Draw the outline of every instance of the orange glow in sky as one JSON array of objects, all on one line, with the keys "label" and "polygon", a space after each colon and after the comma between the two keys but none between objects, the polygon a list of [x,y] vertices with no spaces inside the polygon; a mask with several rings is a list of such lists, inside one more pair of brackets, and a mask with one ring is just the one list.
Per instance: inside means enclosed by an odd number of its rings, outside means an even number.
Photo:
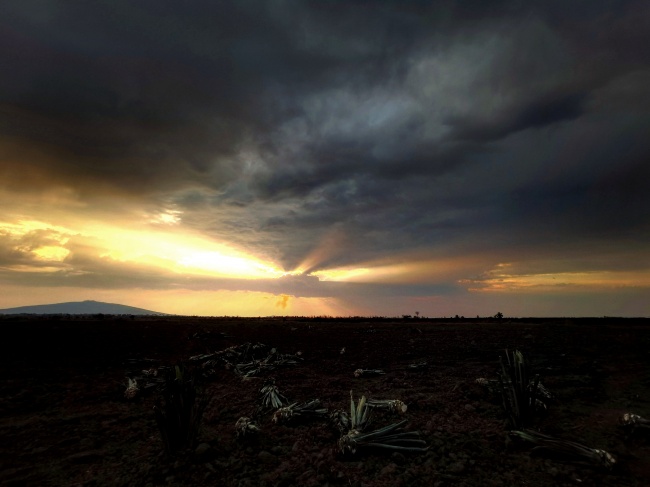
[{"label": "orange glow in sky", "polygon": [[478,260],[471,258],[426,259],[416,255],[404,255],[393,257],[392,261],[387,259],[373,262],[365,262],[358,266],[337,268],[314,271],[312,274],[325,281],[389,283],[397,284],[402,283],[411,283],[430,282],[476,266]]},{"label": "orange glow in sky", "polygon": [[[78,228],[67,228],[33,220],[22,220],[16,223],[0,222],[0,229],[16,240],[16,247],[24,247],[35,259],[64,262],[70,251],[66,246],[74,236],[81,237],[94,243],[97,256],[102,259],[159,267],[182,274],[215,276],[248,279],[281,277],[285,273],[271,263],[262,261],[226,245],[216,243],[204,237],[188,232],[175,232],[171,230],[122,228],[111,225],[96,223]],[[41,245],[32,243],[28,248],[19,241],[28,237],[32,231],[39,233],[47,244]],[[48,271],[41,267],[41,271]]]},{"label": "orange glow in sky", "polygon": [[560,289],[567,290],[585,288],[619,288],[650,287],[650,271],[604,271],[566,272],[518,274],[510,264],[503,263],[487,273],[483,279],[467,279],[461,280],[461,284],[466,285],[469,291],[493,292],[520,291],[534,291]]}]

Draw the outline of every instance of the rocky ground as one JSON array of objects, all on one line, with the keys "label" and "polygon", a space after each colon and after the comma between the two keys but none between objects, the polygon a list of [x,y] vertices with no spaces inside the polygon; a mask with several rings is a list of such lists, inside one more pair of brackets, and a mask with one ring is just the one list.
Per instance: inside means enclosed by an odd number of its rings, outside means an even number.
[{"label": "rocky ground", "polygon": [[[596,485],[619,486],[650,486],[650,442],[643,430],[632,434],[618,424],[622,414],[629,411],[650,419],[650,320],[399,320],[225,319],[154,317],[140,318],[103,316],[39,318],[22,316],[0,318],[2,337],[0,345],[0,485],[69,485],[380,486],[503,486]],[[152,409],[158,393],[152,392],[127,400],[124,396],[126,377],[141,358],[152,367],[186,362],[190,356],[221,350],[248,342],[262,342],[285,354],[303,353],[300,364],[263,372],[260,377],[244,380],[233,371],[219,366],[204,387],[210,398],[196,445],[190,450],[172,457],[166,456]],[[293,402],[319,398],[327,409],[349,409],[350,393],[381,399],[400,399],[408,405],[406,430],[419,432],[429,447],[425,454],[362,450],[355,455],[341,455],[337,444],[340,433],[325,420],[294,424],[273,424],[268,413],[259,417],[260,434],[249,438],[238,438],[234,427],[238,418],[255,414],[261,385],[271,375],[282,393]],[[607,470],[532,454],[530,446],[509,440],[501,399],[475,383],[476,377],[495,378],[505,348],[522,350],[556,400],[537,424],[539,431],[610,452],[617,460],[615,468]],[[383,369],[385,376],[355,378],[357,368]],[[400,419],[379,414],[374,418],[378,427]],[[408,365],[425,361],[428,367],[412,369]]]}]

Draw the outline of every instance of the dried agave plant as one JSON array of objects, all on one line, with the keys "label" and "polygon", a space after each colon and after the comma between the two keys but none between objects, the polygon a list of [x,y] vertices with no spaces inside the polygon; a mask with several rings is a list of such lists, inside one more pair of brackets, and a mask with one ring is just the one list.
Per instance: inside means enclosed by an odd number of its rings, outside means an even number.
[{"label": "dried agave plant", "polygon": [[[351,404],[348,425],[349,431],[341,436],[338,442],[340,450],[344,453],[348,452],[354,454],[360,448],[374,447],[383,448],[399,451],[420,452],[426,451],[426,443],[419,438],[419,432],[402,431],[402,426],[406,423],[406,419],[399,422],[371,432],[365,431],[370,423],[370,409],[364,395],[355,406],[352,390],[350,392]],[[342,422],[343,416],[339,414],[338,418]]]},{"label": "dried agave plant", "polygon": [[620,425],[633,432],[644,430],[647,432],[650,431],[650,420],[644,418],[639,415],[631,413],[625,413],[620,419]]},{"label": "dried agave plant", "polygon": [[356,369],[354,372],[354,376],[358,378],[361,377],[369,377],[381,375],[385,375],[384,371],[380,369],[363,369],[359,368],[361,369]]},{"label": "dried agave plant", "polygon": [[296,402],[284,407],[279,408],[273,415],[272,421],[276,423],[285,423],[294,420],[298,420],[318,418],[325,418],[328,414],[328,410],[322,407],[322,402],[318,399],[314,399],[303,403],[298,403]]},{"label": "dried agave plant", "polygon": [[261,362],[260,355],[267,352],[270,347],[261,343],[252,343],[248,342],[237,346],[232,346],[216,352],[196,355],[189,358],[189,362],[199,362],[207,375],[212,374],[219,363],[228,369],[232,369],[241,375],[248,376],[258,374],[261,369],[258,365]]},{"label": "dried agave plant", "polygon": [[170,370],[170,366],[154,366],[155,360],[144,358],[139,358],[135,359],[130,359],[126,361],[129,367],[125,375],[127,380],[126,389],[123,396],[128,399],[133,399],[144,394],[154,392],[159,392],[164,388],[165,383],[164,375]]},{"label": "dried agave plant", "polygon": [[127,399],[134,399],[140,392],[140,388],[138,384],[136,379],[132,379],[127,376],[127,387],[124,393],[124,397]]},{"label": "dried agave plant", "polygon": [[341,437],[338,442],[340,450],[344,453],[348,452],[354,454],[359,448],[380,448],[406,452],[415,452],[419,453],[427,451],[426,442],[420,439],[419,432],[402,431],[402,426],[406,423],[406,419],[371,432],[361,432],[354,429]]},{"label": "dried agave plant", "polygon": [[408,408],[408,407],[405,403],[398,399],[381,400],[371,399],[367,399],[367,407],[374,409],[379,409],[388,411],[392,413],[401,414],[405,414]]},{"label": "dried agave plant", "polygon": [[241,345],[229,347],[217,352],[192,356],[189,360],[193,362],[200,362],[207,376],[213,374],[217,364],[221,363],[228,369],[233,371],[244,378],[252,377],[274,369],[280,366],[291,366],[296,365],[302,360],[301,353],[293,354],[282,354],[278,352],[276,348],[272,348],[262,343],[254,343],[248,342]]},{"label": "dried agave plant", "polygon": [[332,411],[329,415],[330,422],[339,430],[342,435],[348,432],[350,428],[350,421],[349,416],[347,412],[339,409]]},{"label": "dried agave plant", "polygon": [[289,403],[288,399],[280,393],[278,388],[275,384],[275,379],[270,379],[265,382],[260,390],[260,401],[262,409],[277,409],[283,407]]},{"label": "dried agave plant", "polygon": [[[546,411],[551,403],[555,402],[555,396],[538,380],[537,385],[535,401],[535,412],[541,412]],[[480,386],[484,387],[487,392],[491,395],[497,395],[502,394],[501,379],[495,379],[491,380],[481,377],[476,379],[475,378],[475,383]],[[504,382],[509,387],[511,387],[511,382],[509,379]],[[531,382],[528,387],[532,387]]]},{"label": "dried agave plant", "polygon": [[236,434],[238,438],[243,438],[250,435],[259,433],[260,429],[259,425],[255,421],[248,417],[240,417],[237,421],[235,425]]},{"label": "dried agave plant", "polygon": [[232,368],[236,373],[244,378],[248,378],[253,376],[260,375],[264,371],[269,371],[274,369],[273,365],[264,362],[262,361],[256,360],[250,362],[235,364]]},{"label": "dried agave plant", "polygon": [[542,383],[538,381],[537,386],[537,391],[536,391],[539,402],[540,401],[546,405],[551,402],[555,401],[555,397]]},{"label": "dried agave plant", "polygon": [[499,379],[490,380],[484,377],[480,377],[475,379],[475,383],[483,387],[491,394],[495,394],[500,391],[499,384]]},{"label": "dried agave plant", "polygon": [[426,361],[420,361],[420,362],[408,364],[407,366],[407,370],[415,371],[416,370],[422,370],[428,368],[428,362]]},{"label": "dried agave plant", "polygon": [[276,366],[297,365],[303,360],[301,356],[303,352],[299,352],[296,354],[282,354],[278,352],[276,348],[272,348],[263,362],[267,364],[272,364]]},{"label": "dried agave plant", "polygon": [[615,458],[609,453],[600,449],[593,449],[576,442],[556,438],[531,430],[517,430],[511,431],[511,435],[537,445],[532,451],[537,453],[548,454],[558,457],[563,460],[604,468],[610,470],[616,463]]}]

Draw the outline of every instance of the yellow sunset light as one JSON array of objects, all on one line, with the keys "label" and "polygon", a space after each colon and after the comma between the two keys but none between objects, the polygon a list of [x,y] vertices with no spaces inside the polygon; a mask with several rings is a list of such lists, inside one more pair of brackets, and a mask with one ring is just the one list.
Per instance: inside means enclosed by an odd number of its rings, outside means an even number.
[{"label": "yellow sunset light", "polygon": [[32,252],[41,260],[52,261],[62,261],[69,255],[70,251],[65,248],[57,246],[45,246],[37,249]]},{"label": "yellow sunset light", "polygon": [[650,286],[650,271],[588,271],[584,272],[571,272],[524,274],[511,274],[504,272],[491,272],[489,278],[472,280],[470,278],[459,282],[468,286],[468,290],[485,292],[534,291],[560,289],[564,291],[581,288],[604,288],[645,287]]},{"label": "yellow sunset light", "polygon": [[362,263],[359,267],[344,267],[314,271],[311,274],[325,281],[374,282],[389,283],[394,284],[428,282],[452,275],[462,269],[475,265],[474,259],[430,259],[405,256],[401,256],[393,262],[386,260]]},{"label": "yellow sunset light", "polygon": [[337,269],[332,269],[317,271],[310,274],[317,277],[323,281],[352,281],[363,276],[368,276],[371,272],[371,270],[366,268],[341,268]]},{"label": "yellow sunset light", "polygon": [[250,258],[231,256],[215,251],[192,251],[176,263],[190,270],[198,271],[209,274],[214,274],[227,275],[246,278],[273,278],[282,276],[284,272]]},{"label": "yellow sunset light", "polygon": [[[209,275],[247,279],[280,277],[284,272],[272,264],[261,261],[225,245],[216,243],[198,235],[176,234],[172,232],[154,231],[118,230],[111,233],[112,240],[103,239],[110,249],[106,255],[115,260],[128,261],[157,266],[162,266],[170,270],[184,274]],[[105,230],[93,232],[98,236],[105,235]]]},{"label": "yellow sunset light", "polygon": [[[156,267],[181,274],[225,277],[247,279],[280,277],[286,273],[272,263],[263,261],[231,247],[214,241],[202,235],[188,231],[181,232],[158,228],[152,229],[146,226],[142,228],[126,228],[97,223],[90,225],[79,225],[79,228],[68,228],[33,220],[24,220],[14,223],[0,222],[0,231],[16,240],[18,246],[19,240],[33,232],[45,232],[49,241],[59,245],[43,245],[32,251],[34,258],[40,261],[62,261],[70,255],[69,241],[83,241],[85,251],[96,258]],[[46,272],[46,268],[39,266],[35,270]]]},{"label": "yellow sunset light", "polygon": [[57,240],[61,243],[67,242],[68,237],[63,235],[72,235],[74,232],[64,227],[33,220],[20,220],[16,223],[6,222],[0,222],[0,232],[4,232],[14,237],[19,237],[34,231],[48,231],[59,236]]}]

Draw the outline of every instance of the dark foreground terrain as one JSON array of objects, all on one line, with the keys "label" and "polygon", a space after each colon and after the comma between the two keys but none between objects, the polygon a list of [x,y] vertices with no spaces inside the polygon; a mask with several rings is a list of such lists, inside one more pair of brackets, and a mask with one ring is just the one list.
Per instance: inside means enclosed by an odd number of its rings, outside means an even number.
[{"label": "dark foreground terrain", "polygon": [[[140,317],[37,318],[24,316],[0,318],[0,485],[86,485],[363,486],[427,485],[508,486],[592,485],[650,486],[650,440],[643,430],[630,435],[618,423],[622,414],[629,411],[650,419],[650,322],[646,320],[530,320],[481,322],[409,320],[267,320]],[[205,385],[212,399],[206,410],[196,449],[172,459],[165,455],[152,409],[157,393],[144,394],[131,401],[124,398],[125,378],[135,359],[152,359],[148,366],[171,365],[197,355],[248,342],[262,342],[286,354],[302,352],[300,365],[279,368],[247,381],[220,367]],[[267,376],[273,376],[281,392],[293,402],[319,398],[328,409],[349,409],[350,392],[379,399],[400,399],[407,404],[407,430],[419,431],[429,447],[426,453],[359,452],[356,456],[342,456],[338,450],[339,432],[324,420],[282,426],[271,422],[269,414],[260,418],[261,431],[255,439],[237,439],[234,426],[239,417],[254,414],[260,387]],[[530,454],[530,446],[509,440],[500,400],[475,383],[476,377],[495,378],[505,348],[522,350],[557,400],[537,426],[539,431],[610,452],[618,462],[610,471]],[[353,372],[359,368],[383,369],[387,374],[369,378],[355,378]],[[425,361],[429,367],[412,370],[408,365]]]}]

